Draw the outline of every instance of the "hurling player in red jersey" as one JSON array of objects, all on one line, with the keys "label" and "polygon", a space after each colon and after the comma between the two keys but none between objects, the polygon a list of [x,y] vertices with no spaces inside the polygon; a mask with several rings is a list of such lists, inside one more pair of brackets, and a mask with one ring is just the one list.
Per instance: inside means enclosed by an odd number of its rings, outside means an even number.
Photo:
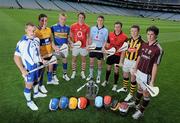
[{"label": "hurling player in red jersey", "polygon": [[116,22],[114,25],[114,32],[110,32],[108,38],[108,39],[105,45],[105,48],[108,49],[113,47],[117,49],[116,50],[117,52],[113,55],[108,57],[106,63],[107,64],[106,75],[105,81],[102,84],[103,88],[104,87],[110,82],[108,82],[111,71],[111,68],[113,64],[114,66],[114,84],[112,90],[112,91],[116,91],[117,87],[117,83],[119,78],[119,67],[114,64],[119,64],[119,62],[122,62],[121,56],[121,52],[118,52],[118,48],[119,50],[123,44],[127,39],[128,38],[126,34],[122,32],[122,23],[120,22]]},{"label": "hurling player in red jersey", "polygon": [[81,56],[81,62],[82,60],[81,67],[81,75],[82,79],[85,79],[86,78],[85,74],[86,62],[86,56],[88,53],[87,49],[86,48],[87,44],[88,46],[88,42],[90,30],[89,26],[84,22],[86,17],[84,13],[83,12],[79,12],[81,13],[78,13],[78,22],[75,23],[71,25],[70,30],[70,36],[73,43],[78,42],[76,41],[81,41],[82,44],[80,48],[73,48],[72,46],[72,73],[71,78],[74,79],[76,75],[77,56],[80,54]]},{"label": "hurling player in red jersey", "polygon": [[[150,95],[145,86],[143,83],[144,82],[153,87],[156,78],[158,67],[160,63],[163,54],[163,50],[160,45],[157,41],[157,37],[159,33],[159,29],[155,26],[150,26],[152,27],[148,27],[146,31],[147,33],[147,43],[142,44],[142,46],[137,59],[136,64],[134,68],[132,73],[136,73],[136,80],[138,84],[138,88],[137,93],[135,100],[135,106],[139,108],[138,109],[132,116],[135,120],[144,115],[143,114],[145,109],[148,105],[150,100]],[[141,101],[142,103],[139,102]],[[142,102],[141,100],[142,98]]]}]

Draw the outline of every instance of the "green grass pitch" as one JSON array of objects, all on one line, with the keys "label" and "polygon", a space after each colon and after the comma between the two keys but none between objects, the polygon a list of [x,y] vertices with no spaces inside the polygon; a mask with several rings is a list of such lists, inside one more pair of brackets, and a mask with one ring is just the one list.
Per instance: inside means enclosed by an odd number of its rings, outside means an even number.
[{"label": "green grass pitch", "polygon": [[[55,112],[49,112],[48,109],[49,100],[54,97],[67,96],[85,96],[85,89],[78,93],[76,93],[76,89],[86,82],[80,79],[80,69],[78,71],[78,76],[76,79],[66,83],[62,78],[62,71],[61,60],[58,69],[58,76],[60,80],[60,85],[56,86],[50,85],[46,86],[49,92],[47,98],[36,99],[35,101],[39,108],[40,111],[34,112],[27,108],[25,99],[23,95],[24,84],[23,79],[13,60],[13,56],[16,44],[24,33],[24,26],[26,22],[31,21],[36,24],[38,23],[37,18],[40,13],[44,13],[48,15],[49,19],[48,27],[56,23],[58,19],[58,11],[31,10],[17,9],[10,9],[0,8],[0,79],[0,123],[62,123],[111,123],[129,123],[133,122],[154,123],[176,123],[180,122],[180,84],[180,46],[180,23],[171,21],[159,20],[152,21],[151,19],[134,17],[130,17],[110,15],[105,15],[105,26],[111,31],[113,31],[113,23],[118,20],[123,22],[123,31],[129,35],[129,29],[132,24],[139,24],[141,28],[141,34],[145,40],[146,38],[145,31],[148,26],[155,25],[159,27],[160,29],[159,41],[165,52],[160,67],[157,80],[155,84],[160,87],[160,94],[156,97],[151,99],[150,105],[147,109],[143,118],[137,121],[135,121],[131,118],[132,110],[129,112],[128,116],[124,117],[120,116],[118,112],[106,111],[102,109],[98,110],[90,105],[86,110],[78,110],[73,111],[69,110],[59,110]],[[113,73],[112,71],[110,80],[111,84],[105,88],[100,87],[99,95],[110,95],[119,100],[123,100],[126,95],[125,93],[118,94],[111,91],[113,79]],[[87,14],[86,22],[91,26],[96,24],[96,14]],[[77,21],[76,14],[69,12],[68,14],[67,24],[70,25]],[[71,75],[71,54],[68,61],[68,74]],[[118,83],[118,87],[122,86],[122,72],[120,69],[120,79]],[[102,80],[105,80],[105,72],[106,66],[104,63]],[[86,75],[88,75],[89,69],[88,71],[89,60],[87,56],[87,64]],[[78,63],[78,68],[80,68],[80,62]],[[45,82],[46,84],[46,76],[45,78]]]}]

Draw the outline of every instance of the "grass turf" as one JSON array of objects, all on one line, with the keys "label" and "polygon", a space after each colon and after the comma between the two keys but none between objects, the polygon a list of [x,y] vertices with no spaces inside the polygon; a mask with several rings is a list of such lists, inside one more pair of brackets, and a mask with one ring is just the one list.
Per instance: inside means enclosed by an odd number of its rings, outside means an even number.
[{"label": "grass turf", "polygon": [[[152,98],[143,118],[135,122],[131,117],[133,112],[132,109],[126,117],[119,116],[119,112],[106,111],[103,109],[97,109],[91,106],[90,106],[85,110],[78,110],[72,111],[67,109],[63,111],[59,110],[55,112],[49,112],[48,109],[49,100],[54,97],[67,96],[85,96],[85,89],[78,93],[76,93],[76,89],[86,82],[80,79],[80,69],[78,69],[78,75],[76,79],[66,82],[62,79],[62,71],[61,60],[58,69],[58,74],[60,81],[60,85],[56,86],[51,85],[47,86],[48,91],[48,98],[35,99],[40,111],[34,112],[27,108],[23,94],[24,84],[20,73],[13,61],[13,55],[17,41],[19,40],[24,33],[24,26],[26,22],[31,21],[37,24],[38,23],[37,18],[40,13],[44,13],[48,15],[49,19],[48,25],[50,26],[56,23],[58,19],[58,11],[29,10],[19,9],[10,9],[0,8],[0,56],[0,72],[1,70],[0,79],[0,123],[24,123],[22,122],[31,123],[44,123],[55,122],[79,123],[83,122],[90,123],[95,123],[102,122],[106,123],[111,122],[111,123],[120,122],[127,123],[132,122],[155,123],[175,123],[180,121],[179,113],[180,115],[180,95],[179,97],[180,89],[180,78],[179,73],[180,65],[179,63],[180,59],[179,55],[180,51],[178,50],[180,45],[180,23],[171,21],[159,20],[152,21],[151,19],[134,17],[130,17],[110,15],[105,15],[105,26],[111,31],[113,31],[113,23],[118,20],[123,21],[123,31],[129,35],[129,29],[132,24],[139,24],[141,27],[141,34],[145,40],[145,29],[150,25],[157,25],[160,29],[159,41],[165,52],[158,73],[158,77],[156,83],[156,85],[160,87],[160,94],[156,98]],[[110,80],[111,84],[105,88],[100,87],[99,95],[110,95],[114,98],[121,100],[123,100],[126,94],[118,94],[111,91],[113,79],[113,73],[112,71]],[[96,24],[96,14],[87,14],[86,22],[91,26]],[[67,23],[69,25],[77,21],[76,13],[67,13],[68,16]],[[68,59],[68,74],[71,75],[71,54]],[[122,72],[120,69],[120,74],[119,87],[122,86]],[[102,80],[104,80],[106,66],[104,63]],[[86,72],[88,76],[88,69],[89,61],[87,56],[87,67]],[[78,68],[80,68],[80,63],[78,63]],[[44,80],[46,81],[46,76]]]}]

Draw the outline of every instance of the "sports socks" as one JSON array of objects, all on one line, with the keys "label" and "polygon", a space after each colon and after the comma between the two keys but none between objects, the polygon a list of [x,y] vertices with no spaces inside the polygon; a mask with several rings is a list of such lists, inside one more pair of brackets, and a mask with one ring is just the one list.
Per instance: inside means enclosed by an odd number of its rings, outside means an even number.
[{"label": "sports socks", "polygon": [[98,68],[98,76],[100,77],[102,72],[102,68],[100,68],[102,67]]},{"label": "sports socks", "polygon": [[131,83],[130,90],[130,94],[133,95],[136,88],[136,81],[132,82]]},{"label": "sports socks", "polygon": [[57,71],[58,64],[53,64],[53,76],[56,75],[56,71]]},{"label": "sports socks", "polygon": [[140,93],[137,91],[135,98],[135,105],[138,105],[139,104],[141,99],[143,95],[144,94]]},{"label": "sports socks", "polygon": [[67,72],[67,63],[63,63],[63,73],[66,74]]},{"label": "sports socks", "polygon": [[27,101],[28,102],[32,101],[31,100],[31,89],[25,88],[24,90],[24,94],[25,98]]},{"label": "sports socks", "polygon": [[83,71],[85,71],[86,66],[86,62],[82,62],[81,69]]},{"label": "sports socks", "polygon": [[150,97],[144,97],[141,105],[140,106],[139,110],[143,113],[145,109],[148,105],[150,101]]},{"label": "sports socks", "polygon": [[47,76],[48,80],[49,83],[52,79],[52,74],[53,76],[52,72],[47,72]]},{"label": "sports socks", "polygon": [[128,87],[129,78],[123,78],[123,87],[126,88]]},{"label": "sports socks", "polygon": [[114,84],[117,84],[119,77],[119,73],[114,73]]},{"label": "sports socks", "polygon": [[110,73],[111,75],[111,70],[106,70],[106,81],[110,80],[109,79]]},{"label": "sports socks", "polygon": [[72,71],[76,71],[76,63],[74,62],[72,62]]}]

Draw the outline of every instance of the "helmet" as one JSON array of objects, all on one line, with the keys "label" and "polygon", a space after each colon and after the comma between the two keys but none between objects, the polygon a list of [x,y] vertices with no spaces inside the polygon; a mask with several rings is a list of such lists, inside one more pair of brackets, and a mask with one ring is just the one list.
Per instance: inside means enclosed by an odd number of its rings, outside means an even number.
[{"label": "helmet", "polygon": [[58,108],[59,99],[55,98],[53,98],[52,100],[51,98],[49,105],[49,109],[52,111],[59,109]]},{"label": "helmet", "polygon": [[121,115],[126,115],[128,111],[129,107],[128,103],[124,102],[122,102],[121,104],[120,102],[119,110]]},{"label": "helmet", "polygon": [[86,98],[84,97],[79,97],[78,100],[78,108],[81,109],[85,109],[87,105],[87,101],[88,102]]},{"label": "helmet", "polygon": [[64,109],[68,107],[69,101],[67,97],[63,96],[60,98],[59,104],[59,108],[62,109]]},{"label": "helmet", "polygon": [[104,105],[105,107],[109,107],[111,103],[112,99],[111,96],[107,95],[108,96],[104,96]]},{"label": "helmet", "polygon": [[77,98],[73,97],[72,96],[69,100],[69,109],[73,109],[72,110],[76,109],[78,102]]},{"label": "helmet", "polygon": [[95,99],[95,105],[97,108],[101,108],[103,105],[103,97],[99,96],[98,95]]},{"label": "helmet", "polygon": [[118,101],[119,100],[112,100],[112,102],[110,108],[110,109],[114,111],[118,110],[120,102],[119,104]]}]

